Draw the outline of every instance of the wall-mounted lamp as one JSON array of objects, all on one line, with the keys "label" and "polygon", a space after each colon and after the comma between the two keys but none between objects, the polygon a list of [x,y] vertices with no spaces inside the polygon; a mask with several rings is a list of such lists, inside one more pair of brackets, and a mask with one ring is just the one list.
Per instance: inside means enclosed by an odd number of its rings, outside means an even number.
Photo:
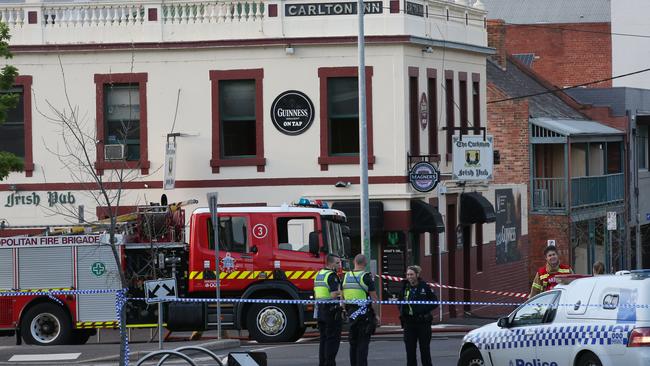
[{"label": "wall-mounted lamp", "polygon": [[285,54],[289,55],[293,55],[295,53],[295,49],[290,45],[287,45],[285,48]]},{"label": "wall-mounted lamp", "polygon": [[335,183],[335,187],[340,188],[347,188],[351,186],[351,182],[347,181],[347,182],[342,181],[338,181]]},{"label": "wall-mounted lamp", "polygon": [[433,47],[429,46],[422,49],[423,54],[424,53],[433,53]]}]

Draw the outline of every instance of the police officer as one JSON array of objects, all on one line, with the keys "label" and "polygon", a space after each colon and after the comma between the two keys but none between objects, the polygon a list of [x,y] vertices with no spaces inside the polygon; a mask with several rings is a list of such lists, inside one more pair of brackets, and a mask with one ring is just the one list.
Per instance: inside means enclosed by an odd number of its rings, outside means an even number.
[{"label": "police officer", "polygon": [[[337,303],[328,303],[326,304],[318,304],[316,307],[317,318],[320,335],[319,358],[319,366],[336,366],[335,360],[339,347],[341,336],[342,323],[341,306]],[[341,293],[340,288],[341,282],[336,272],[341,268],[341,260],[337,255],[328,254],[327,259],[326,268],[321,269],[317,274],[314,281],[314,296],[316,300],[325,300],[340,299]]]},{"label": "police officer", "polygon": [[[351,366],[367,366],[368,349],[371,336],[374,333],[375,327],[379,325],[379,320],[378,313],[375,308],[377,306],[374,302],[371,304],[366,303],[354,304],[346,304],[347,313],[350,321],[349,339],[350,351],[350,362]],[[346,301],[364,301],[370,299],[377,301],[375,285],[372,274],[364,271],[367,265],[367,259],[364,255],[360,254],[354,258],[354,271],[350,271],[345,274],[343,285],[343,296]]]},{"label": "police officer", "polygon": [[[416,348],[418,343],[420,348],[420,357],[423,366],[431,366],[430,344],[432,336],[431,326],[433,317],[432,318],[431,311],[437,308],[438,304],[403,304],[399,306],[400,308],[400,318],[404,331],[403,333],[407,356],[407,366],[417,366]],[[429,286],[420,278],[421,268],[414,265],[407,268],[406,277],[400,295],[399,301],[427,301],[436,302],[437,298]]]}]

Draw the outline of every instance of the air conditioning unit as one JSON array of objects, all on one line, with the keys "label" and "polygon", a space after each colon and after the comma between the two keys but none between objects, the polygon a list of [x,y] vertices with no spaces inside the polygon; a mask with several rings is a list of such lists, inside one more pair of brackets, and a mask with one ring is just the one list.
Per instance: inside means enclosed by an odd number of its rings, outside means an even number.
[{"label": "air conditioning unit", "polygon": [[124,160],[126,152],[126,146],[123,144],[108,144],[104,146],[104,160]]},{"label": "air conditioning unit", "polygon": [[548,207],[549,205],[549,201],[548,190],[546,189],[535,189],[533,193],[533,201],[535,206],[540,207]]}]

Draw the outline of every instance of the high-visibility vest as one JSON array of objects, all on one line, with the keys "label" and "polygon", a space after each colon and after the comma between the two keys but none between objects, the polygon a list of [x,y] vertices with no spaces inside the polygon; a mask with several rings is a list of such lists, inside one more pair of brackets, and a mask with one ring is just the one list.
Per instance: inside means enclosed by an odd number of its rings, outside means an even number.
[{"label": "high-visibility vest", "polygon": [[541,267],[538,271],[539,279],[541,287],[540,291],[542,292],[553,289],[557,284],[555,277],[555,275],[560,274],[571,274],[572,272],[570,265],[561,264],[556,272],[548,272],[547,266]]},{"label": "high-visibility vest", "polygon": [[345,300],[364,300],[368,299],[368,285],[364,283],[363,278],[367,272],[363,271],[350,271],[345,273],[342,289],[343,287],[343,296]]},{"label": "high-visibility vest", "polygon": [[316,300],[331,299],[330,290],[327,282],[330,275],[332,275],[334,272],[330,269],[325,268],[320,270],[317,274],[314,281],[314,295]]}]

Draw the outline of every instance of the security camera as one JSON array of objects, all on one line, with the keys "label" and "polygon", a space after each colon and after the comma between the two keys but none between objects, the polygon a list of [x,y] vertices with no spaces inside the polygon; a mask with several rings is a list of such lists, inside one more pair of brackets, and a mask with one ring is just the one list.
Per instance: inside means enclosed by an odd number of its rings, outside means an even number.
[{"label": "security camera", "polygon": [[338,181],[335,183],[335,187],[340,188],[346,188],[350,186],[352,184],[349,182]]}]

